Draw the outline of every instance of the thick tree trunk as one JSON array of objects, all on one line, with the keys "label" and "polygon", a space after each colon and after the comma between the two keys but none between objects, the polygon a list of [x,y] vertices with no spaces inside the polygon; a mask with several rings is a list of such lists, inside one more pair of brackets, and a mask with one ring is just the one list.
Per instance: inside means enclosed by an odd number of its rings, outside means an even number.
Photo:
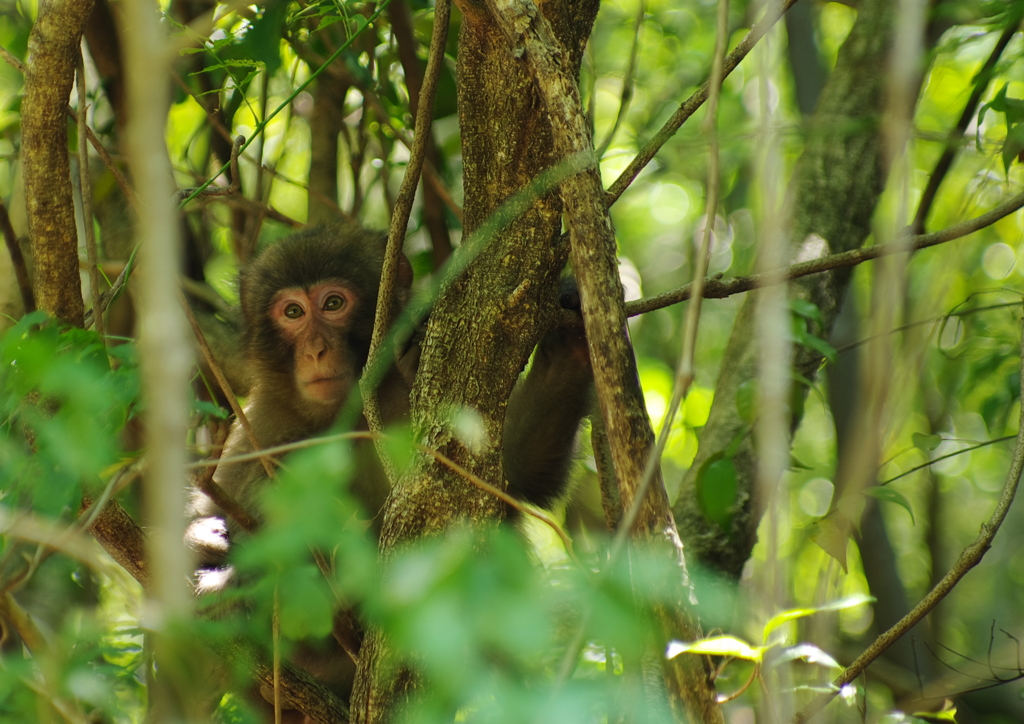
[{"label": "thick tree trunk", "polygon": [[[432,311],[412,400],[412,420],[421,440],[495,486],[504,487],[501,465],[501,442],[506,402],[517,377],[548,321],[544,310],[554,311],[558,277],[570,250],[558,245],[562,211],[557,192],[549,191],[533,199],[522,214],[508,222],[455,281],[444,290]],[[509,51],[507,41],[483,8],[464,7],[458,56],[459,112],[463,143],[466,240],[515,192],[529,192],[537,176],[554,164],[550,125],[531,78]],[[447,530],[456,520],[493,521],[503,512],[503,504],[426,456],[396,486],[385,510],[380,544],[385,557],[398,545]],[[387,642],[374,630],[364,640],[351,706],[353,722],[385,722],[395,703],[412,692],[415,680],[408,671],[386,666]],[[597,7],[596,1],[546,3],[544,10],[558,30],[575,76]],[[437,414],[437,410],[467,410],[478,411],[485,436],[484,446],[471,451],[453,432],[451,419]]]},{"label": "thick tree trunk", "polygon": [[68,155],[67,109],[75,73],[83,29],[92,9],[93,0],[48,0],[40,3],[38,17],[29,36],[29,51],[22,108],[22,159],[34,271],[34,290],[37,307],[67,323],[81,327],[84,317],[84,303],[82,298],[73,196]]},{"label": "thick tree trunk", "polygon": [[[881,129],[887,63],[893,28],[894,9],[888,0],[866,0],[858,6],[858,18],[843,47],[809,127],[807,144],[792,181],[793,213],[791,225],[794,255],[826,255],[860,247],[871,232],[871,217],[887,173],[882,160]],[[708,422],[701,433],[699,452],[683,482],[674,512],[688,551],[697,554],[699,562],[737,578],[754,545],[764,503],[756,495],[757,462],[749,426],[737,413],[736,394],[741,383],[757,378],[758,353],[754,323],[758,294],[749,295],[737,318],[724,357]],[[733,460],[738,474],[736,506],[729,532],[703,515],[696,497],[696,476],[709,456],[723,453],[740,434],[746,436]],[[849,281],[850,270],[841,270],[791,283],[790,295],[816,303],[826,323],[818,335],[827,339]],[[798,348],[795,362],[796,372],[813,379],[821,356]]]}]

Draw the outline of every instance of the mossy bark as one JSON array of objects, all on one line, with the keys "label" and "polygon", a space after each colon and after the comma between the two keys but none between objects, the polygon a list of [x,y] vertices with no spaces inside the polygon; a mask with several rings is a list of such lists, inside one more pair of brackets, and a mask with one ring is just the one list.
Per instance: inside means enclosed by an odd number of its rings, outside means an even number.
[{"label": "mossy bark", "polygon": [[[885,83],[895,12],[889,0],[865,0],[858,8],[858,18],[839,54],[838,60],[809,125],[806,147],[796,168],[790,190],[792,202],[791,236],[794,257],[812,253],[817,257],[861,247],[871,232],[872,215],[887,174],[882,154],[881,120],[885,104]],[[756,342],[755,315],[758,293],[749,294],[736,319],[724,357],[708,422],[701,433],[699,451],[681,487],[674,511],[687,550],[706,566],[737,578],[754,546],[764,503],[757,495],[757,462],[749,423],[740,418],[735,401],[740,384],[756,378],[759,352]],[[696,495],[696,477],[705,460],[726,450],[738,436],[746,436],[732,459],[738,474],[736,502],[730,530],[726,531],[703,514]],[[790,297],[810,300],[820,308],[825,325],[815,333],[827,339],[849,282],[850,270],[844,269],[791,282]],[[812,380],[821,362],[820,355],[803,348],[795,350],[795,371]]]}]

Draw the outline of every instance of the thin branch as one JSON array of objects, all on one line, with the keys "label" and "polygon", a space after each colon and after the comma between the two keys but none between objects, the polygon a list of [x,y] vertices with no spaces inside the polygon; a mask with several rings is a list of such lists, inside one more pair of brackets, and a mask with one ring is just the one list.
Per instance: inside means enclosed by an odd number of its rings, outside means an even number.
[{"label": "thin branch", "polygon": [[[367,106],[375,111],[380,124],[387,127],[398,141],[411,151],[414,142],[405,129],[397,126],[392,122],[389,113],[371,87],[362,82],[342,67],[336,64],[326,71],[336,78],[351,85],[361,94],[365,104],[363,118],[367,117],[365,113]],[[423,163],[422,177],[431,187],[448,209],[461,223],[463,219],[463,210],[455,201],[441,176],[428,159]],[[286,34],[285,39],[300,58],[312,68],[323,63],[322,57],[310,48],[308,44],[300,42],[292,34]]]},{"label": "thin branch", "polygon": [[[999,499],[989,520],[983,524],[977,538],[963,549],[958,559],[938,584],[904,617],[876,639],[862,654],[833,681],[835,690],[820,695],[792,718],[793,724],[804,724],[832,700],[841,688],[855,680],[878,657],[922,619],[941,601],[945,598],[968,572],[979,563],[992,544],[994,538],[1003,522],[1014,499],[1024,467],[1024,406],[1022,406],[1015,448],[1008,473]],[[1020,378],[1024,385],[1024,328],[1022,328]]]},{"label": "thin branch", "polygon": [[929,178],[923,193],[911,227],[915,233],[923,233],[925,229],[925,222],[930,211],[939,187],[951,168],[955,157],[967,128],[974,117],[982,97],[990,84],[996,64],[1019,27],[1024,11],[1024,5],[1014,4],[1008,10],[1007,24],[988,58],[976,77],[975,84],[957,124],[950,132],[947,138],[945,147]]},{"label": "thin branch", "polygon": [[[439,0],[436,4],[430,51],[416,114],[413,144],[392,217],[382,270],[373,331],[367,365],[371,370],[378,367],[385,340],[393,321],[392,316],[402,248],[431,133],[431,123],[437,84],[443,63],[449,24],[450,0]],[[383,427],[375,380],[367,379],[362,385],[365,415],[371,431],[380,432]],[[384,450],[378,445],[378,452],[389,478],[394,483],[394,471]]]},{"label": "thin branch", "polygon": [[86,134],[89,141],[120,188],[132,209],[139,212],[139,205],[134,190],[128,182],[124,175],[117,166],[113,158],[95,135],[91,128],[86,125]]},{"label": "thin branch", "polygon": [[[722,280],[716,276],[705,279],[704,298],[724,298],[765,286],[771,279],[781,283],[790,280],[852,266],[885,256],[908,251],[915,251],[935,246],[966,236],[992,224],[1024,206],[1024,193],[1021,193],[986,213],[941,231],[918,235],[893,243],[847,251],[792,265],[781,272],[767,272]],[[691,298],[693,285],[688,284],[657,296],[626,303],[627,316],[635,316],[666,307]]]},{"label": "thin branch", "polygon": [[[562,542],[569,557],[581,571],[587,570],[575,555],[570,537],[560,525],[555,520],[542,510],[525,504],[502,490],[488,483],[478,476],[466,469],[437,450],[421,444],[415,444],[418,450],[429,455],[474,485],[504,502],[519,512],[533,517],[550,527]],[[384,439],[384,436],[374,436],[378,439]]]},{"label": "thin branch", "polygon": [[[473,484],[498,498],[521,513],[535,518],[551,528],[565,545],[569,556],[578,563],[574,555],[571,540],[567,534],[554,519],[541,510],[525,504],[496,487],[491,485],[437,450],[421,444],[415,444],[418,450],[432,457]],[[188,467],[192,470],[215,467],[221,463],[233,463],[256,459],[265,454],[275,455],[345,440],[360,440],[381,441],[389,439],[386,434],[367,431],[355,431],[310,438],[280,445],[255,453],[247,453],[220,458],[193,462]]]},{"label": "thin branch", "polygon": [[95,313],[100,310],[101,296],[97,251],[93,223],[92,194],[87,137],[87,102],[84,67],[84,58],[80,49],[76,74],[78,102],[77,116],[79,181],[84,233],[92,302],[94,313],[92,319],[102,344],[106,345],[103,313]]},{"label": "thin branch", "polygon": [[[612,126],[604,140],[597,148],[596,153],[599,159],[604,156],[627,113],[634,91],[635,76],[638,65],[638,59],[642,27],[646,11],[646,0],[640,0],[637,7],[637,12],[634,23],[634,35],[626,72],[624,76],[618,111]],[[717,53],[714,62],[719,62]]]},{"label": "thin branch", "polygon": [[253,430],[230,385],[215,359],[202,331],[184,296],[179,291],[179,301],[198,344],[205,363],[209,366],[214,375],[239,423],[245,432],[254,451],[262,453],[258,457],[268,477],[272,479],[276,477],[272,458],[262,450]]},{"label": "thin branch", "polygon": [[[134,266],[133,263],[135,252],[134,250],[132,255],[108,290],[104,291],[100,298],[100,313],[103,313],[109,305],[119,297]],[[84,318],[84,325],[87,329],[92,323],[92,317],[94,313],[94,309],[90,309],[86,311]]]},{"label": "thin branch", "polygon": [[[238,160],[239,154],[246,140],[244,136],[239,135],[233,140],[229,163],[223,167],[212,177],[199,187],[182,189],[177,192],[175,202],[179,204],[186,200],[195,200],[208,197],[217,197],[230,196],[239,193],[241,186],[241,180],[239,172]],[[209,186],[229,168],[231,172],[231,184],[227,186]]]},{"label": "thin branch", "polygon": [[[117,168],[113,159],[91,129],[86,126],[86,132],[88,139],[122,190],[132,207],[137,210],[138,206],[134,193],[123,174]],[[0,58],[4,61],[24,75],[26,68],[24,64],[5,49],[0,46]],[[77,120],[77,116],[74,110],[68,106],[67,113],[73,120]]]},{"label": "thin branch", "polygon": [[18,240],[5,205],[0,199],[0,229],[12,262],[26,314],[35,311],[35,302],[30,279],[24,257]]},{"label": "thin branch", "polygon": [[[683,103],[658,132],[644,147],[610,187],[607,194],[609,204],[617,200],[645,166],[650,162],[661,148],[675,133],[681,126],[708,98],[711,86],[710,78]],[[797,0],[781,0],[768,8],[764,16],[726,58],[724,63],[723,78],[728,76],[746,56],[755,45]]]},{"label": "thin branch", "polygon": [[957,456],[966,453],[995,444],[1017,438],[1015,435],[1001,437],[986,441],[931,459],[926,462],[911,468],[897,475],[878,483],[878,487],[886,486],[895,481],[940,462]]},{"label": "thin branch", "polygon": [[7,50],[0,45],[0,59],[2,59],[12,67],[24,75],[26,67],[22,62]]},{"label": "thin branch", "polygon": [[709,140],[707,195],[703,236],[695,266],[691,302],[686,314],[683,344],[676,370],[673,393],[652,453],[647,460],[639,489],[617,532],[608,557],[612,566],[623,550],[641,509],[648,488],[660,464],[675,416],[695,377],[695,363],[696,343],[713,232],[720,192],[719,142],[717,130],[717,108],[724,76],[724,56],[728,33],[728,0],[719,0],[716,27],[716,39],[710,83],[709,101],[701,131]]},{"label": "thin branch", "polygon": [[[242,146],[238,152],[246,150],[253,141],[263,133],[269,123],[301,93],[328,67],[349,47],[359,38],[365,29],[371,27],[374,21],[381,15],[392,0],[383,0],[365,21],[361,28],[333,52],[329,58],[320,66],[311,72],[305,80],[293,89],[291,93],[270,113],[256,126],[248,140]],[[182,207],[192,200],[201,193],[212,183],[213,179],[220,175],[229,167],[226,163],[213,177],[195,190],[192,194],[179,203]]]}]

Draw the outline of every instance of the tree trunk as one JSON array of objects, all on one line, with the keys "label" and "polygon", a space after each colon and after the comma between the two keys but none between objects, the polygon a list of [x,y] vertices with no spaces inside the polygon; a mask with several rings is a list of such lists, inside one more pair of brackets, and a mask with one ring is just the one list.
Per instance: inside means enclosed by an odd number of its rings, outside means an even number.
[{"label": "tree trunk", "polygon": [[[791,226],[794,255],[826,255],[860,247],[871,232],[872,214],[887,173],[883,165],[880,126],[885,101],[884,87],[895,12],[889,0],[867,0],[858,6],[858,18],[839,54],[838,60],[809,126],[807,142],[789,190],[794,200]],[[740,384],[757,378],[758,353],[754,324],[757,293],[749,295],[738,315],[724,357],[710,416],[701,433],[699,452],[684,480],[674,510],[687,550],[695,553],[702,564],[738,578],[754,544],[765,501],[759,500],[756,492],[757,462],[749,426],[737,413],[736,396]],[[740,434],[745,438],[732,460],[738,473],[735,511],[729,532],[705,517],[697,501],[695,482],[702,465],[710,456],[723,453]],[[840,270],[790,283],[790,296],[813,301],[821,311],[825,324],[816,334],[827,340],[849,282],[850,270]],[[796,349],[795,371],[812,379],[821,361],[820,355],[805,349]]]},{"label": "tree trunk", "polygon": [[[505,487],[501,466],[501,442],[506,402],[521,369],[550,319],[544,315],[554,310],[558,278],[570,250],[558,243],[562,209],[557,192],[549,191],[531,200],[527,209],[496,234],[460,276],[442,292],[431,313],[412,399],[412,421],[420,440],[497,487]],[[550,125],[531,78],[511,53],[503,35],[483,8],[476,14],[465,9],[458,50],[459,112],[463,143],[465,203],[465,239],[469,239],[513,192],[528,191],[538,175],[554,164]],[[444,531],[457,520],[494,521],[502,514],[504,504],[424,455],[394,489],[385,510],[381,538],[383,556],[401,544]],[[351,706],[353,722],[385,722],[395,704],[414,690],[414,676],[386,660],[387,644],[378,631],[371,631],[364,641]],[[596,1],[546,3],[544,8],[569,54],[573,75],[577,74],[584,45],[597,10]],[[451,416],[438,415],[437,410],[476,410],[487,439],[479,449],[471,450],[454,434]]]},{"label": "tree trunk", "polygon": [[37,307],[62,321],[78,326],[83,325],[84,309],[79,272],[77,234],[68,154],[67,111],[84,27],[92,9],[93,0],[51,0],[40,4],[38,18],[30,33],[22,110],[22,159],[34,271],[34,290]]}]

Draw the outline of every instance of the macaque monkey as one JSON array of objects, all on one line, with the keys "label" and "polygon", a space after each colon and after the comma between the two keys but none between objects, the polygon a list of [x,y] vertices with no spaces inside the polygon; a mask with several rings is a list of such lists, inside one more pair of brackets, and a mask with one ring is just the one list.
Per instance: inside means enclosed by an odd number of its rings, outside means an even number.
[{"label": "macaque monkey", "polygon": [[[329,428],[357,384],[367,359],[378,294],[386,237],[351,224],[335,223],[303,230],[260,252],[240,274],[240,299],[244,322],[244,351],[253,383],[245,412],[261,449],[309,438]],[[553,330],[540,342],[530,371],[517,385],[507,406],[503,458],[511,495],[547,508],[564,496],[577,428],[590,405],[592,377],[583,326]],[[222,589],[231,573],[225,559],[240,530],[207,496],[196,491],[187,541],[198,557],[197,591]],[[268,483],[266,472],[259,460],[225,461],[215,470],[214,481],[249,511],[258,514],[259,491]],[[400,421],[408,416],[409,388],[419,356],[414,344],[386,375],[378,391],[384,423]],[[388,493],[385,476],[361,469],[380,465],[374,458],[366,462],[360,458],[352,488],[371,518],[379,513]],[[248,434],[236,423],[225,444],[225,459],[253,451]],[[411,268],[403,256],[392,316],[404,309],[411,281]],[[579,297],[571,283],[564,284],[559,303],[566,308],[579,310]],[[366,443],[362,451],[372,454],[372,445]]]},{"label": "macaque monkey", "polygon": [[[240,274],[240,301],[244,323],[243,344],[252,384],[245,412],[259,447],[266,448],[306,439],[326,430],[335,420],[350,393],[357,385],[368,355],[387,237],[350,223],[339,222],[305,229],[261,251]],[[222,586],[224,558],[238,529],[206,495],[195,493],[187,541],[197,554],[199,569],[198,590]],[[235,463],[226,461],[217,467],[213,481],[251,513],[258,514],[258,496],[268,476],[259,459]],[[384,422],[399,421],[408,415],[408,385],[412,370],[391,369],[378,390]],[[376,514],[388,493],[380,475],[371,472],[354,480],[355,491],[371,515]],[[226,458],[254,451],[248,433],[236,422],[223,449]],[[406,303],[412,276],[407,259],[401,259],[393,312],[398,313]],[[417,355],[414,349],[398,365],[415,366]]]}]

